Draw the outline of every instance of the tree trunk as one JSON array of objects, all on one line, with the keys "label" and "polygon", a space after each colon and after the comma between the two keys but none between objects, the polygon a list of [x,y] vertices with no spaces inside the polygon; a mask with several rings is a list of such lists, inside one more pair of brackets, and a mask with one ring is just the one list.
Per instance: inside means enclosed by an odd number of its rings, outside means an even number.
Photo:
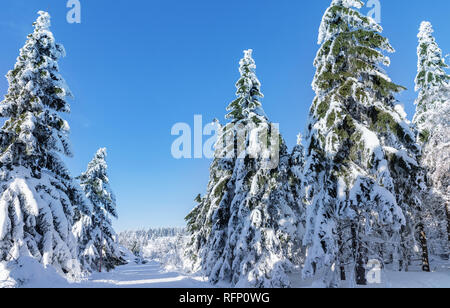
[{"label": "tree trunk", "polygon": [[450,204],[447,202],[446,201],[445,208],[447,220],[447,232],[448,238],[447,245],[445,245],[446,250],[444,256],[448,259],[450,259]]},{"label": "tree trunk", "polygon": [[447,225],[448,239],[449,245],[450,243],[450,204],[446,202],[445,207],[447,219]]},{"label": "tree trunk", "polygon": [[345,266],[344,266],[342,254],[343,254],[343,246],[341,233],[339,231],[339,238],[338,242],[339,250],[339,255],[340,271],[340,277],[341,281],[345,281],[346,279],[346,275]]},{"label": "tree trunk", "polygon": [[100,274],[102,271],[102,267],[103,251],[103,227],[102,229],[103,225],[103,216],[102,218],[100,228],[101,235],[100,252],[99,269]]},{"label": "tree trunk", "polygon": [[367,285],[366,274],[366,272],[364,260],[360,252],[358,252],[357,260],[356,265],[356,283],[359,285]]},{"label": "tree trunk", "polygon": [[366,274],[365,264],[360,242],[357,234],[356,227],[354,224],[351,228],[352,235],[353,239],[353,251],[355,259],[355,274],[356,284],[359,285],[367,285]]},{"label": "tree trunk", "polygon": [[407,248],[406,245],[406,239],[407,239],[405,235],[406,229],[403,225],[401,228],[400,235],[400,243],[398,253],[398,268],[399,272],[405,271],[406,272],[408,271],[407,267],[409,256],[408,258],[409,253]]},{"label": "tree trunk", "polygon": [[430,272],[430,268],[428,252],[427,239],[424,229],[423,223],[420,222],[417,227],[417,229],[419,236],[419,241],[421,246],[422,252],[422,270],[425,272]]},{"label": "tree trunk", "polygon": [[345,281],[346,279],[346,273],[345,268],[344,266],[340,266],[340,275],[341,281]]}]

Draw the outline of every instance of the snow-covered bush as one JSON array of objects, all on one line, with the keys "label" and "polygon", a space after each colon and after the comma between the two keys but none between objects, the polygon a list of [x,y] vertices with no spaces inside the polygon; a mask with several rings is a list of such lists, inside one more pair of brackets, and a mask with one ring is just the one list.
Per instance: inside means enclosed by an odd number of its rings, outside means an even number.
[{"label": "snow-covered bush", "polygon": [[37,259],[31,257],[21,256],[16,260],[0,262],[0,288],[61,288],[70,287],[70,282],[61,276],[52,265],[43,266]]},{"label": "snow-covered bush", "polygon": [[187,242],[188,239],[184,228],[155,228],[155,229],[132,231],[123,231],[118,234],[119,240],[119,244],[121,245],[134,254],[136,262],[143,262],[146,260],[151,260],[159,262],[162,266],[168,270],[176,269],[182,271],[189,269],[186,263],[187,259],[185,258]]},{"label": "snow-covered bush", "polygon": [[157,237],[151,238],[143,248],[142,254],[143,258],[159,262],[165,270],[170,271],[175,270],[183,272],[189,271],[189,266],[188,261],[185,255],[187,244],[189,240],[188,236],[179,234],[181,235],[169,237]]}]

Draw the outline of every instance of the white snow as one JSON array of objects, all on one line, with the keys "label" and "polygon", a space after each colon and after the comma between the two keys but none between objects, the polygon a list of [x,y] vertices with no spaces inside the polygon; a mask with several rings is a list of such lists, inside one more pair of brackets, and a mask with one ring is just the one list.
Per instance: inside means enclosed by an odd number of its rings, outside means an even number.
[{"label": "white snow", "polygon": [[[430,273],[422,272],[418,270],[407,272],[401,272],[389,270],[381,270],[381,283],[368,284],[367,286],[355,286],[352,282],[348,281],[341,283],[340,288],[450,288],[450,265],[444,266],[443,264],[441,267]],[[293,282],[293,288],[323,288],[324,286],[320,284],[320,280],[307,279],[305,280],[301,279],[301,275],[298,273],[293,273],[290,277]]]},{"label": "white snow", "polygon": [[[113,271],[93,274],[82,282],[68,282],[60,276],[50,266],[46,269],[32,258],[25,258],[20,262],[26,267],[19,269],[14,269],[15,278],[24,277],[24,272],[27,271],[27,278],[23,287],[30,288],[151,288],[214,288],[207,280],[199,275],[188,275],[175,271],[165,271],[157,261],[150,261],[145,264],[132,263],[118,267]],[[381,284],[370,284],[362,288],[450,288],[450,264],[440,264],[434,268],[433,272],[427,273],[414,269],[409,272],[400,272],[389,270],[381,270]],[[293,272],[290,276],[293,288],[303,288],[322,287],[312,279],[302,279],[300,272]],[[11,270],[6,268],[5,263],[0,263],[0,288],[13,287],[14,281],[6,274]],[[346,281],[341,284],[341,288],[353,287],[350,282]]]},{"label": "white snow", "polygon": [[166,272],[157,261],[151,261],[146,264],[136,264],[134,263],[119,267],[115,270],[108,273],[94,273],[87,281],[79,283],[72,284],[71,287],[94,288],[209,288],[211,287],[205,278],[198,276],[191,276],[175,272]]},{"label": "white snow", "polygon": [[[132,261],[135,257],[128,251],[122,247],[121,251],[126,253],[129,264],[121,266],[110,272],[95,273],[76,281],[69,281],[65,279],[50,265],[45,267],[33,258],[29,257],[20,257],[18,261],[0,262],[0,288],[8,288],[17,287],[18,282],[22,288],[188,288],[201,289],[219,287],[231,287],[222,283],[214,286],[209,283],[207,278],[199,274],[187,274],[180,270],[169,270],[155,259],[147,259],[142,265]],[[387,269],[381,271],[381,283],[367,285],[362,288],[450,288],[450,262],[432,260],[432,273],[421,272],[419,266],[415,265],[410,268],[410,272],[400,272]],[[321,279],[302,278],[301,272],[297,269],[288,275],[293,288],[306,288],[325,287],[320,284]],[[356,287],[348,280],[338,286],[342,288]]]},{"label": "white snow", "polygon": [[12,288],[16,287],[29,288],[41,288],[70,287],[71,284],[59,274],[57,272],[51,265],[45,267],[34,258],[30,257],[21,257],[16,261],[4,262],[0,262],[0,288]]},{"label": "white snow", "polygon": [[160,264],[155,261],[151,261],[146,264],[141,264],[131,263],[125,266],[121,266],[110,272],[96,273],[83,281],[75,282],[69,282],[57,273],[55,269],[50,266],[45,268],[34,259],[30,257],[22,258],[17,265],[12,263],[8,264],[4,262],[0,263],[0,288],[9,288],[16,287],[16,282],[21,281],[21,288],[209,288],[211,287],[205,278],[198,276],[190,276],[175,272],[168,272],[163,269]]}]

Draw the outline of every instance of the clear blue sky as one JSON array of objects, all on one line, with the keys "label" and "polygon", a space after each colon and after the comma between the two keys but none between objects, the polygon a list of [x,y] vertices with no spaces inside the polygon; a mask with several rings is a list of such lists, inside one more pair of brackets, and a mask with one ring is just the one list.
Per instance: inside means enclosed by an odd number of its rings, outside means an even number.
[{"label": "clear blue sky", "polygon": [[[67,117],[72,129],[71,137],[75,157],[66,161],[74,176],[83,171],[98,147],[108,147],[111,184],[118,198],[119,219],[115,224],[117,230],[151,227],[184,225],[184,217],[194,205],[194,196],[206,189],[210,160],[174,160],[171,155],[171,145],[175,138],[169,133],[176,122],[186,122],[193,125],[194,114],[202,114],[205,122],[217,117],[222,120],[228,103],[234,99],[235,83],[238,77],[238,63],[244,49],[253,48],[264,95],[263,106],[271,121],[280,123],[283,136],[292,148],[299,132],[303,132],[310,104],[314,96],[310,86],[314,72],[312,64],[317,50],[317,32],[323,13],[332,0],[301,1],[297,0],[230,0],[222,1],[200,0],[80,0],[82,7],[82,24],[70,24],[66,23],[66,0],[7,0],[0,3],[0,74],[6,74],[13,66],[38,10],[48,10],[52,16],[52,30],[58,42],[64,44],[68,56],[59,63],[62,73],[75,95],[72,105],[72,114]],[[398,98],[403,102],[410,117],[414,110],[414,80],[416,69],[417,30],[422,20],[430,20],[435,27],[437,40],[445,54],[450,53],[450,1],[446,0],[381,0],[382,24],[397,53],[391,56],[392,64],[387,70],[394,81],[409,88]],[[6,93],[7,83],[5,78],[0,78],[0,96]]]}]

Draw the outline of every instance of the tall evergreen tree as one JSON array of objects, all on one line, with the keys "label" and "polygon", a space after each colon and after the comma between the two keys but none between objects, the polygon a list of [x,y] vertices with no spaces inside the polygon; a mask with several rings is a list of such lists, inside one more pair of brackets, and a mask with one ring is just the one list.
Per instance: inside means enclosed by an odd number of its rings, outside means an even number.
[{"label": "tall evergreen tree", "polygon": [[201,269],[200,251],[205,244],[208,237],[210,233],[210,227],[204,224],[211,218],[208,219],[210,206],[206,206],[205,199],[199,194],[195,199],[197,206],[187,215],[185,219],[187,224],[187,231],[190,236],[190,240],[187,246],[186,253],[187,261],[189,269],[193,272],[196,272]]},{"label": "tall evergreen tree", "polygon": [[418,72],[415,81],[416,86],[415,90],[419,92],[419,96],[416,101],[417,109],[414,119],[414,123],[419,127],[421,140],[423,142],[427,141],[430,134],[430,130],[434,127],[435,113],[440,107],[448,102],[447,91],[450,80],[450,76],[445,71],[448,67],[443,57],[442,52],[433,36],[434,31],[430,22],[422,22],[418,36],[419,42],[417,53],[418,55]]},{"label": "tall evergreen tree", "polygon": [[422,162],[428,172],[428,179],[431,189],[425,199],[427,204],[426,208],[429,212],[427,225],[431,240],[430,249],[436,254],[440,254],[448,257],[450,237],[450,141],[450,76],[445,71],[448,67],[445,61],[433,35],[433,29],[430,22],[422,22],[418,36],[419,41],[418,50],[418,73],[416,79],[416,89],[419,93],[416,103],[417,109],[414,119],[419,131],[419,140],[423,147],[423,153]]},{"label": "tall evergreen tree", "polygon": [[251,50],[247,50],[240,64],[241,77],[237,83],[237,99],[230,104],[227,117],[231,122],[220,129],[207,192],[205,196],[197,199],[198,205],[188,217],[188,229],[193,235],[192,244],[198,252],[200,266],[212,283],[230,283],[234,286],[272,287],[286,287],[291,284],[286,274],[293,265],[301,262],[300,206],[297,204],[289,185],[289,162],[290,156],[276,126],[270,123],[264,113],[259,100],[262,96],[259,82],[255,74],[256,67]]},{"label": "tall evergreen tree", "polygon": [[305,192],[304,191],[303,172],[305,164],[305,150],[303,144],[303,137],[300,133],[297,137],[297,145],[293,149],[290,158],[289,167],[290,165],[289,174],[289,181],[290,189],[292,193],[296,204],[300,205],[300,212],[301,216],[299,218],[301,222],[301,227],[302,229],[300,233],[304,235],[304,228],[306,224],[305,210],[304,199]]},{"label": "tall evergreen tree", "polygon": [[112,222],[110,216],[118,218],[116,207],[116,199],[110,187],[107,172],[107,165],[106,160],[107,152],[105,148],[100,148],[93,159],[89,164],[86,171],[79,177],[81,186],[92,206],[92,210],[87,213],[81,212],[74,227],[74,232],[79,240],[80,250],[80,258],[85,268],[92,271],[99,270],[105,267],[108,271],[119,265],[123,265],[124,261],[120,253],[116,240],[116,234],[112,226]]},{"label": "tall evergreen tree", "polygon": [[48,13],[40,11],[37,20],[34,24],[34,32],[29,35],[25,45],[21,50],[14,68],[7,75],[9,86],[8,92],[4,100],[0,105],[0,116],[7,118],[0,135],[0,260],[6,261],[15,260],[23,256],[32,256],[44,265],[53,265],[59,272],[77,274],[80,269],[77,259],[77,244],[71,232],[74,210],[86,206],[85,200],[81,191],[61,160],[60,155],[72,156],[68,140],[69,124],[61,117],[61,113],[68,113],[70,109],[67,99],[71,97],[70,91],[60,74],[57,60],[66,55],[63,46],[55,42],[54,36],[50,31],[50,17]]},{"label": "tall evergreen tree", "polygon": [[[308,247],[307,259],[303,272],[305,276],[322,275],[327,286],[337,286],[337,269],[341,268],[341,277],[345,278],[345,265],[351,264],[351,270],[358,284],[365,284],[365,266],[369,258],[378,258],[381,262],[395,257],[403,266],[409,257],[412,242],[419,238],[424,252],[424,266],[428,266],[426,256],[426,239],[423,233],[423,225],[416,223],[416,218],[421,209],[420,192],[423,187],[423,175],[416,159],[421,151],[415,141],[415,136],[394,97],[394,93],[405,89],[393,83],[380,67],[380,63],[389,66],[389,59],[382,51],[394,52],[388,40],[380,35],[382,28],[372,19],[364,16],[357,10],[364,5],[360,0],[333,0],[326,12],[321,23],[318,43],[321,45],[314,63],[317,70],[312,86],[316,93],[309,118],[304,176],[307,207],[307,229],[303,244]],[[396,242],[394,250],[388,248],[389,244],[381,244]]]}]

